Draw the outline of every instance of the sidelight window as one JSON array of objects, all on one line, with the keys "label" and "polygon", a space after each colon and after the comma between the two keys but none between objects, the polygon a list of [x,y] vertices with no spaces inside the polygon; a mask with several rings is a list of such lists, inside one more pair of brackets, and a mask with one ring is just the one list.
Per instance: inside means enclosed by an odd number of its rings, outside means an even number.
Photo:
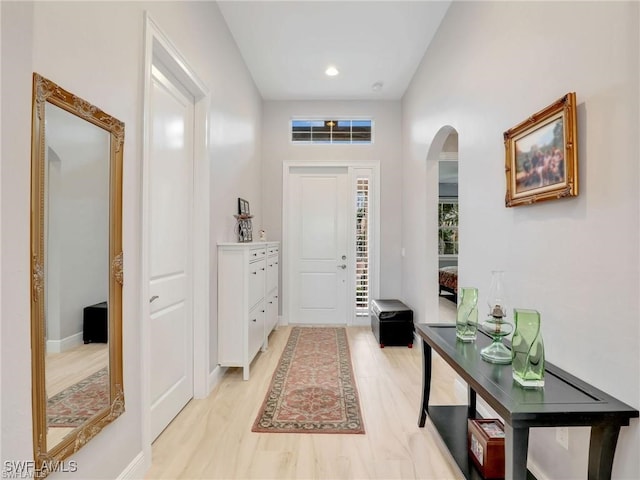
[{"label": "sidelight window", "polygon": [[356,238],[355,236],[356,248],[356,314],[367,315],[369,303],[369,274],[370,270],[369,253],[369,178],[365,177],[358,177],[356,183]]}]

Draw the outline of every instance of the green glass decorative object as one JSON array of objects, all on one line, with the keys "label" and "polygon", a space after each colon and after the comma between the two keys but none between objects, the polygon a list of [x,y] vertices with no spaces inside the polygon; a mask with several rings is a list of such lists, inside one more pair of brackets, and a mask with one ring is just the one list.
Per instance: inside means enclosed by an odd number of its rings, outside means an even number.
[{"label": "green glass decorative object", "polygon": [[475,340],[477,335],[478,314],[477,309],[478,289],[471,287],[459,287],[456,326],[456,337],[464,342],[471,342]]},{"label": "green glass decorative object", "polygon": [[520,384],[525,387],[544,387],[544,348],[540,326],[540,313],[534,310],[522,309],[514,309],[514,313],[515,331],[512,340],[512,364],[513,378]]},{"label": "green glass decorative object", "polygon": [[513,329],[512,325],[505,321],[506,315],[506,295],[504,285],[504,271],[492,271],[492,277],[488,300],[490,318],[482,323],[482,328],[492,339],[492,343],[481,350],[481,357],[488,362],[498,364],[507,364],[511,363],[511,352],[503,343],[503,338],[512,333]]}]

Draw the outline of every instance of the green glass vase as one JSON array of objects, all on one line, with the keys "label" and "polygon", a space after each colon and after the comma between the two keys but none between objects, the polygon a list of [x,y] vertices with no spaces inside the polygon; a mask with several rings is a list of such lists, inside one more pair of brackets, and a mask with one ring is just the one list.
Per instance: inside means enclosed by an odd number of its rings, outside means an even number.
[{"label": "green glass vase", "polygon": [[543,387],[545,370],[544,365],[544,347],[541,334],[540,321],[540,313],[534,310],[522,309],[514,309],[514,317],[515,329],[512,341],[512,366],[513,378],[520,384],[525,387]]},{"label": "green glass vase", "polygon": [[478,295],[478,289],[471,287],[460,287],[458,293],[458,300],[456,324],[456,337],[464,342],[470,342],[475,341],[477,335],[478,315],[477,307]]}]

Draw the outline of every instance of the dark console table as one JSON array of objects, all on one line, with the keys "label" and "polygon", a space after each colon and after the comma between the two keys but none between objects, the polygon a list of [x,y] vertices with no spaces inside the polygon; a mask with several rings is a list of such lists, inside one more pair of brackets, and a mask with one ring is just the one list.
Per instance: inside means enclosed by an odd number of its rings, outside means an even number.
[{"label": "dark console table", "polygon": [[[591,426],[588,467],[588,479],[610,479],[617,440],[621,426],[628,426],[630,419],[639,417],[639,411],[547,362],[545,366],[545,386],[540,389],[524,389],[513,380],[511,365],[498,365],[489,363],[481,359],[480,350],[490,343],[490,338],[480,331],[476,341],[472,343],[456,342],[455,325],[447,324],[416,324],[416,331],[423,340],[423,394],[419,425],[423,428],[428,415],[467,479],[481,478],[467,455],[467,418],[477,418],[476,399],[477,394],[502,417],[505,423],[505,474],[507,479],[525,480],[528,475],[526,466],[529,434],[530,427]],[[469,386],[468,405],[454,406],[428,406],[431,382],[432,350],[436,351],[460,376]]]}]

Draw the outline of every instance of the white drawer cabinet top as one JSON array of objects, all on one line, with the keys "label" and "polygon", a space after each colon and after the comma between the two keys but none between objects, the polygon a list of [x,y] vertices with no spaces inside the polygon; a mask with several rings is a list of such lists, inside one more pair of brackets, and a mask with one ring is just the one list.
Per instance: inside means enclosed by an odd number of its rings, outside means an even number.
[{"label": "white drawer cabinet top", "polygon": [[218,245],[219,247],[232,248],[240,248],[240,249],[244,248],[248,249],[255,248],[265,248],[268,246],[279,246],[280,242],[274,241],[268,241],[264,242],[246,242],[242,243],[238,242],[219,242]]}]

